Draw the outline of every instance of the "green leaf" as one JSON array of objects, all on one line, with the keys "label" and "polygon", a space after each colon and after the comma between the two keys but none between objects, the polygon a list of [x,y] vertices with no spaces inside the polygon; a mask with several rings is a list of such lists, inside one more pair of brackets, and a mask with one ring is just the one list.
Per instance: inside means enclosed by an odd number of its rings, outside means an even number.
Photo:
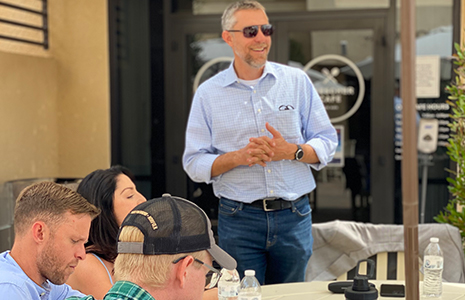
[{"label": "green leaf", "polygon": [[448,95],[446,102],[451,108],[450,120],[449,127],[451,131],[446,152],[452,162],[456,162],[457,170],[445,169],[449,174],[447,178],[448,188],[451,197],[447,206],[438,215],[434,217],[435,221],[441,223],[447,223],[457,227],[461,234],[463,240],[465,241],[465,211],[457,211],[457,203],[461,205],[465,205],[465,50],[457,43],[454,44],[456,52],[453,56],[454,62],[452,62],[458,66],[454,71],[456,75],[450,84],[445,89]]}]

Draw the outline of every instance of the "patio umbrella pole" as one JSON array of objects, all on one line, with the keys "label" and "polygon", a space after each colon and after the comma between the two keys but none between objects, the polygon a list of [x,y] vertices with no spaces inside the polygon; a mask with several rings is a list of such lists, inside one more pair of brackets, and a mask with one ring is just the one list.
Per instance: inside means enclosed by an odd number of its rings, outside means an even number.
[{"label": "patio umbrella pole", "polygon": [[416,91],[415,74],[416,70],[415,27],[416,18],[415,11],[415,1],[409,0],[401,0],[400,14],[401,16],[401,47],[402,51],[401,62],[401,97],[403,101],[403,122],[402,126],[403,138],[402,181],[402,193],[403,213],[404,235],[405,259],[406,300],[419,300],[419,294],[418,237],[418,176],[417,145],[416,122]]}]

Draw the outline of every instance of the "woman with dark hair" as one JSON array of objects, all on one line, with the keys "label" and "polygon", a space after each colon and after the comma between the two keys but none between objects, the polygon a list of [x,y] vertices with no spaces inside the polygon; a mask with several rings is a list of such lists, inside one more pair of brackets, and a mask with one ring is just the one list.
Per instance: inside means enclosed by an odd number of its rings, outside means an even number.
[{"label": "woman with dark hair", "polygon": [[[127,214],[136,206],[141,203],[146,201],[145,197],[137,191],[133,174],[127,168],[120,166],[115,166],[104,170],[97,170],[87,175],[80,183],[77,190],[82,196],[101,210],[101,213],[92,221],[88,241],[86,244],[86,259],[80,262],[75,271],[69,278],[67,282],[72,288],[80,291],[85,294],[94,296],[95,299],[102,299],[114,283],[113,272],[114,262],[117,255],[117,236],[119,228]],[[211,289],[204,293],[203,300],[209,300],[218,299],[217,289]]]},{"label": "woman with dark hair", "polygon": [[119,227],[126,216],[134,207],[141,203],[146,201],[146,198],[138,192],[134,183],[134,177],[129,170],[121,166],[115,166],[104,170],[96,170],[85,177],[78,186],[77,192],[101,210],[101,214],[92,221],[89,235],[89,239],[86,245],[87,256],[85,260],[81,262],[67,281],[69,285],[85,294],[93,295],[97,299],[102,299],[113,284],[113,269],[114,261],[117,255],[117,236]]}]

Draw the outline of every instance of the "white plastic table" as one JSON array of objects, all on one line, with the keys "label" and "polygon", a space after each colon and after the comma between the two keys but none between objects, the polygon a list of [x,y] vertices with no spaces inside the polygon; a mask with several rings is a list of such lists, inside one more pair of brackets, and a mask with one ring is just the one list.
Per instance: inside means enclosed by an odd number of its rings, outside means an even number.
[{"label": "white plastic table", "polygon": [[[311,282],[292,283],[282,284],[266,285],[262,286],[262,300],[318,300],[322,299],[329,300],[344,300],[345,298],[344,294],[334,294],[328,290],[328,284],[334,281],[315,281]],[[420,282],[420,298],[423,300],[465,300],[465,284],[455,283],[443,283],[443,292],[441,298],[429,298],[421,296],[422,282]],[[405,284],[404,281],[391,280],[387,281],[373,280],[369,280],[369,282],[375,284],[375,285],[379,293],[380,285],[384,283],[389,284]],[[378,294],[378,299],[383,300],[402,300],[406,298],[394,297],[382,297]]]}]

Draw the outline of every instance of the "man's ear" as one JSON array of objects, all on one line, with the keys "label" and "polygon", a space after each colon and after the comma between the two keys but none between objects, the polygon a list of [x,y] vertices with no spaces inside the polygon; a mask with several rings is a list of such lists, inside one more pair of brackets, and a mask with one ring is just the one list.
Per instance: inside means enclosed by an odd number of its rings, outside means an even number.
[{"label": "man's ear", "polygon": [[48,228],[43,221],[36,221],[32,226],[32,235],[35,242],[39,244],[44,242],[43,241],[45,240],[49,233],[48,230]]},{"label": "man's ear", "polygon": [[188,267],[194,263],[194,259],[193,257],[189,255],[175,265],[176,269],[176,278],[180,285],[180,288],[183,288],[186,283],[187,276],[189,271]]},{"label": "man's ear", "polygon": [[222,37],[225,42],[230,46],[232,47],[232,37],[231,33],[227,31],[223,31],[222,33]]}]

